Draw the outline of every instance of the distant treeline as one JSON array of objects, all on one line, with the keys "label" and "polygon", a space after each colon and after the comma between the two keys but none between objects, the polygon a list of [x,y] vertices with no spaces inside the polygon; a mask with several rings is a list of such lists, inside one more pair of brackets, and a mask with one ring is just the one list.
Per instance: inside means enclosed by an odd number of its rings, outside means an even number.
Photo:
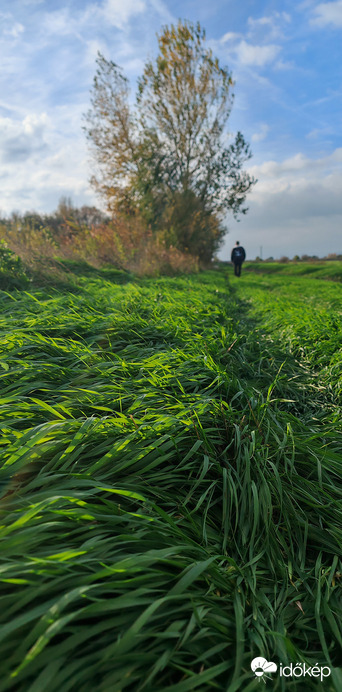
[{"label": "distant treeline", "polygon": [[282,256],[277,259],[273,257],[269,257],[264,260],[258,256],[253,260],[256,262],[279,262],[283,263],[294,262],[308,262],[313,261],[313,262],[321,260],[329,260],[331,261],[342,260],[342,254],[333,253],[329,253],[329,254],[325,256],[320,258],[320,257],[316,255],[312,255],[304,254],[300,256],[296,255],[291,259],[286,256]]}]

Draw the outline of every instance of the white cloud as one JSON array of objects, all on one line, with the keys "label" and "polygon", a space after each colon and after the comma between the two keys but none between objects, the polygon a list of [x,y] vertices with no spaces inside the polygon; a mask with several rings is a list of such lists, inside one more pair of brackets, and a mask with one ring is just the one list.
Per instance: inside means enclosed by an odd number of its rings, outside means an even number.
[{"label": "white cloud", "polygon": [[166,4],[161,0],[149,0],[149,3],[153,8],[159,15],[164,23],[175,23],[176,21],[175,17],[172,14],[169,10]]},{"label": "white cloud", "polygon": [[16,22],[15,24],[10,27],[4,29],[4,34],[5,36],[9,36],[15,39],[19,37],[24,31],[25,29],[22,23]]},{"label": "white cloud", "polygon": [[[237,67],[264,67],[271,64],[272,69],[283,71],[293,69],[294,65],[293,61],[287,61],[283,60],[279,57],[282,50],[283,43],[285,39],[283,31],[292,21],[290,14],[286,12],[279,12],[275,11],[270,15],[257,18],[252,17],[248,17],[247,22],[247,29],[244,34],[230,31],[225,33],[218,41],[211,41],[212,48],[222,54],[222,46],[226,46],[226,50],[232,60],[236,59]],[[253,77],[257,78],[255,70]]]},{"label": "white cloud", "polygon": [[[136,16],[146,12],[147,8],[145,0],[104,0],[103,4],[91,3],[78,10],[71,12],[70,8],[66,7],[53,11],[49,10],[44,13],[43,20],[44,30],[53,36],[67,36],[73,34],[81,38],[83,33],[103,27],[105,22],[105,26],[115,27],[120,30],[124,29],[131,19]],[[160,0],[150,0],[153,6],[155,2],[158,4]]]},{"label": "white cloud", "polygon": [[277,70],[282,71],[291,70],[295,68],[296,66],[294,62],[295,61],[284,61],[280,59],[274,64],[274,68]]},{"label": "white cloud", "polygon": [[142,13],[146,10],[146,4],[144,0],[105,0],[102,10],[103,14],[107,21],[117,28],[122,28],[130,20],[132,16]]},{"label": "white cloud", "polygon": [[233,32],[227,32],[221,37],[220,41],[221,43],[225,43],[229,41],[233,41],[242,37],[243,35],[244,34]]},{"label": "white cloud", "polygon": [[316,6],[313,11],[315,16],[312,18],[310,24],[321,27],[331,25],[336,28],[342,27],[342,0],[338,0],[334,2],[321,3]]},{"label": "white cloud", "polygon": [[[329,155],[314,159],[299,153],[280,162],[270,161],[249,168],[249,172],[259,179],[247,201],[249,211],[239,224],[239,236],[247,251],[247,256],[251,258],[259,255],[262,244],[264,257],[272,256],[277,257],[284,255],[292,257],[296,254],[315,254],[322,257],[330,252],[342,253],[342,237],[340,231],[342,224],[342,201],[341,197],[342,179],[342,148],[338,148]],[[220,255],[224,258],[231,243],[230,238]],[[234,236],[238,230],[234,227]]]},{"label": "white cloud", "polygon": [[317,139],[320,134],[321,134],[322,130],[318,129],[319,128],[315,128],[309,132],[306,136],[307,139]]},{"label": "white cloud", "polygon": [[273,61],[279,53],[281,49],[281,47],[277,45],[253,45],[248,43],[244,40],[242,40],[235,49],[239,62],[243,65],[252,65],[261,67]]},{"label": "white cloud", "polygon": [[84,63],[93,69],[95,64],[96,59],[99,52],[103,55],[105,55],[107,50],[107,44],[103,41],[102,41],[97,38],[95,39],[91,39],[86,42],[86,50],[84,56]]},{"label": "white cloud", "polygon": [[254,142],[259,142],[265,139],[267,135],[270,128],[269,127],[266,123],[262,123],[258,132],[252,134],[251,140]]},{"label": "white cloud", "polygon": [[[286,159],[282,162],[271,161],[267,161],[259,165],[250,167],[250,172],[268,185],[272,182],[276,190],[279,185],[283,190],[284,182],[286,182],[286,186],[294,184],[297,179],[296,176],[299,172],[307,180],[312,179],[316,179],[318,174],[324,173],[325,175],[341,168],[342,158],[342,148],[337,148],[329,155],[316,159],[312,159],[303,155],[302,153],[298,153]],[[260,183],[258,187],[260,190]]]},{"label": "white cloud", "polygon": [[24,133],[29,136],[34,135],[34,136],[38,135],[40,136],[49,123],[48,115],[45,112],[38,115],[35,114],[27,115],[24,119],[22,124]]},{"label": "white cloud", "polygon": [[140,15],[144,15],[145,20],[155,12],[161,18],[163,22],[174,22],[175,20],[165,4],[162,0],[103,0],[102,3],[93,2],[76,11],[71,11],[70,7],[64,7],[58,10],[53,11],[49,10],[44,13],[44,27],[50,34],[67,35],[72,33],[81,35],[83,31],[94,31],[99,29],[103,29],[103,26],[115,28],[121,30],[125,29],[132,19]]},{"label": "white cloud", "polygon": [[25,161],[30,158],[33,154],[46,148],[47,145],[45,135],[47,128],[49,125],[49,120],[46,113],[42,113],[38,115],[34,114],[28,115],[21,121],[16,120],[9,118],[0,118],[0,157],[3,163],[12,163],[17,164],[18,161]]},{"label": "white cloud", "polygon": [[66,36],[75,33],[75,24],[78,24],[72,18],[68,9],[63,7],[62,9],[54,11],[47,12],[44,17],[43,24],[44,30],[53,35]]},{"label": "white cloud", "polygon": [[271,34],[272,38],[280,36],[282,32],[280,26],[291,22],[291,17],[288,13],[284,12],[275,12],[270,16],[265,16],[260,18],[254,19],[253,17],[249,17],[247,21],[250,31],[250,36],[257,32],[263,31],[267,31],[268,34]]},{"label": "white cloud", "polygon": [[271,16],[266,17],[266,16],[256,19],[249,17],[248,20],[248,25],[252,27],[256,25],[263,24],[267,24],[274,25],[275,21],[279,20],[284,21],[288,23],[291,21],[291,16],[286,12],[279,12],[275,11]]},{"label": "white cloud", "polygon": [[331,136],[334,134],[334,130],[332,126],[327,126],[325,127],[315,128],[308,132],[306,136],[306,139],[313,140],[317,140],[318,138],[322,138]]},{"label": "white cloud", "polygon": [[22,159],[11,156],[1,168],[1,213],[11,213],[14,209],[23,212],[31,209],[40,212],[50,212],[57,207],[59,200],[62,196],[71,197],[77,207],[85,204],[101,206],[98,200],[89,185],[87,172],[88,168],[86,144],[81,137],[72,141],[72,151],[70,145],[55,130],[50,133],[45,149],[35,149],[31,147],[28,158]]},{"label": "white cloud", "polygon": [[88,155],[86,141],[80,129],[81,106],[73,107],[62,106],[54,109],[50,118],[48,113],[30,113],[20,120],[8,118],[0,118],[0,143],[1,213],[9,213],[13,210],[26,211],[31,208],[43,212],[49,212],[56,207],[61,196],[70,196],[77,205],[99,203],[89,185],[90,170],[88,166]]}]

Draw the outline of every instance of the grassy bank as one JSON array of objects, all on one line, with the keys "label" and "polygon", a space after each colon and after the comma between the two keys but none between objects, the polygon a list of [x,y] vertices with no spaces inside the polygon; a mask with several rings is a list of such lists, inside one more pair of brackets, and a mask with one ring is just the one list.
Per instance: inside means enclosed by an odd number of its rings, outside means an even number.
[{"label": "grassy bank", "polygon": [[36,287],[27,292],[1,293],[2,354],[1,359],[2,465],[1,534],[1,689],[23,692],[80,692],[222,690],[247,692],[259,689],[260,681],[251,674],[250,661],[258,654],[278,663],[305,661],[334,668],[327,680],[273,678],[272,690],[339,690],[342,684],[341,641],[342,438],[341,433],[341,286],[304,277],[244,273],[240,282],[225,270],[183,278],[135,281],[93,270],[82,276],[80,268],[63,287]]},{"label": "grassy bank", "polygon": [[285,262],[287,263],[277,262],[247,262],[244,266],[245,271],[265,275],[274,274],[278,274],[283,277],[288,276],[297,276],[315,278],[337,281],[342,281],[342,261],[333,261],[316,260],[318,261]]}]

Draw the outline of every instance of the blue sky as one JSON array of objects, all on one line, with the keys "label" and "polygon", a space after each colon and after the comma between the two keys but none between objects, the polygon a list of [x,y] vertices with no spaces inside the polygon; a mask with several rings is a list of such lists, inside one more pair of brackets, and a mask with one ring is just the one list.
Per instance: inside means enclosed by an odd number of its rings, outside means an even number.
[{"label": "blue sky", "polygon": [[146,58],[154,56],[157,46],[156,33],[164,25],[182,18],[201,22],[213,51],[232,71],[235,82],[235,101],[228,127],[232,133],[240,129],[251,145],[253,156],[247,167],[259,180],[248,200],[249,212],[239,223],[227,217],[228,237],[220,256],[224,259],[235,239],[240,239],[251,259],[262,252],[263,257],[288,255],[342,253],[342,39],[342,0],[323,2],[313,0],[188,0],[181,2],[162,0],[1,0],[0,5],[1,79],[0,98],[0,212],[35,210],[43,212],[55,210],[61,196],[70,196],[76,205],[100,203],[89,186],[91,171],[85,138],[82,129],[82,115],[88,109],[97,51],[121,65],[131,83],[133,90]]}]

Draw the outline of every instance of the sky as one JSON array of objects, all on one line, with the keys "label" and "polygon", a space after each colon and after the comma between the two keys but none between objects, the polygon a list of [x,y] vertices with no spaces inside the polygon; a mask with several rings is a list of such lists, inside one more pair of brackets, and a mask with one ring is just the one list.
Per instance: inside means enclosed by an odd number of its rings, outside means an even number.
[{"label": "sky", "polygon": [[98,51],[122,67],[130,82],[133,96],[146,59],[155,57],[157,50],[156,34],[165,25],[184,19],[200,23],[206,31],[207,41],[222,64],[233,72],[235,100],[227,128],[233,136],[239,129],[251,146],[253,156],[246,166],[258,181],[247,200],[248,212],[239,222],[228,216],[226,222],[228,233],[220,255],[221,259],[229,258],[231,246],[239,239],[250,260],[259,255],[265,258],[308,254],[321,256],[342,251],[342,1],[290,0],[108,0],[0,0],[0,53],[2,69],[0,76],[0,215],[27,211],[50,212],[55,210],[61,197],[70,197],[76,206],[89,205],[104,206],[90,187],[91,164],[81,118],[90,106],[90,92],[96,68],[95,62]]}]

